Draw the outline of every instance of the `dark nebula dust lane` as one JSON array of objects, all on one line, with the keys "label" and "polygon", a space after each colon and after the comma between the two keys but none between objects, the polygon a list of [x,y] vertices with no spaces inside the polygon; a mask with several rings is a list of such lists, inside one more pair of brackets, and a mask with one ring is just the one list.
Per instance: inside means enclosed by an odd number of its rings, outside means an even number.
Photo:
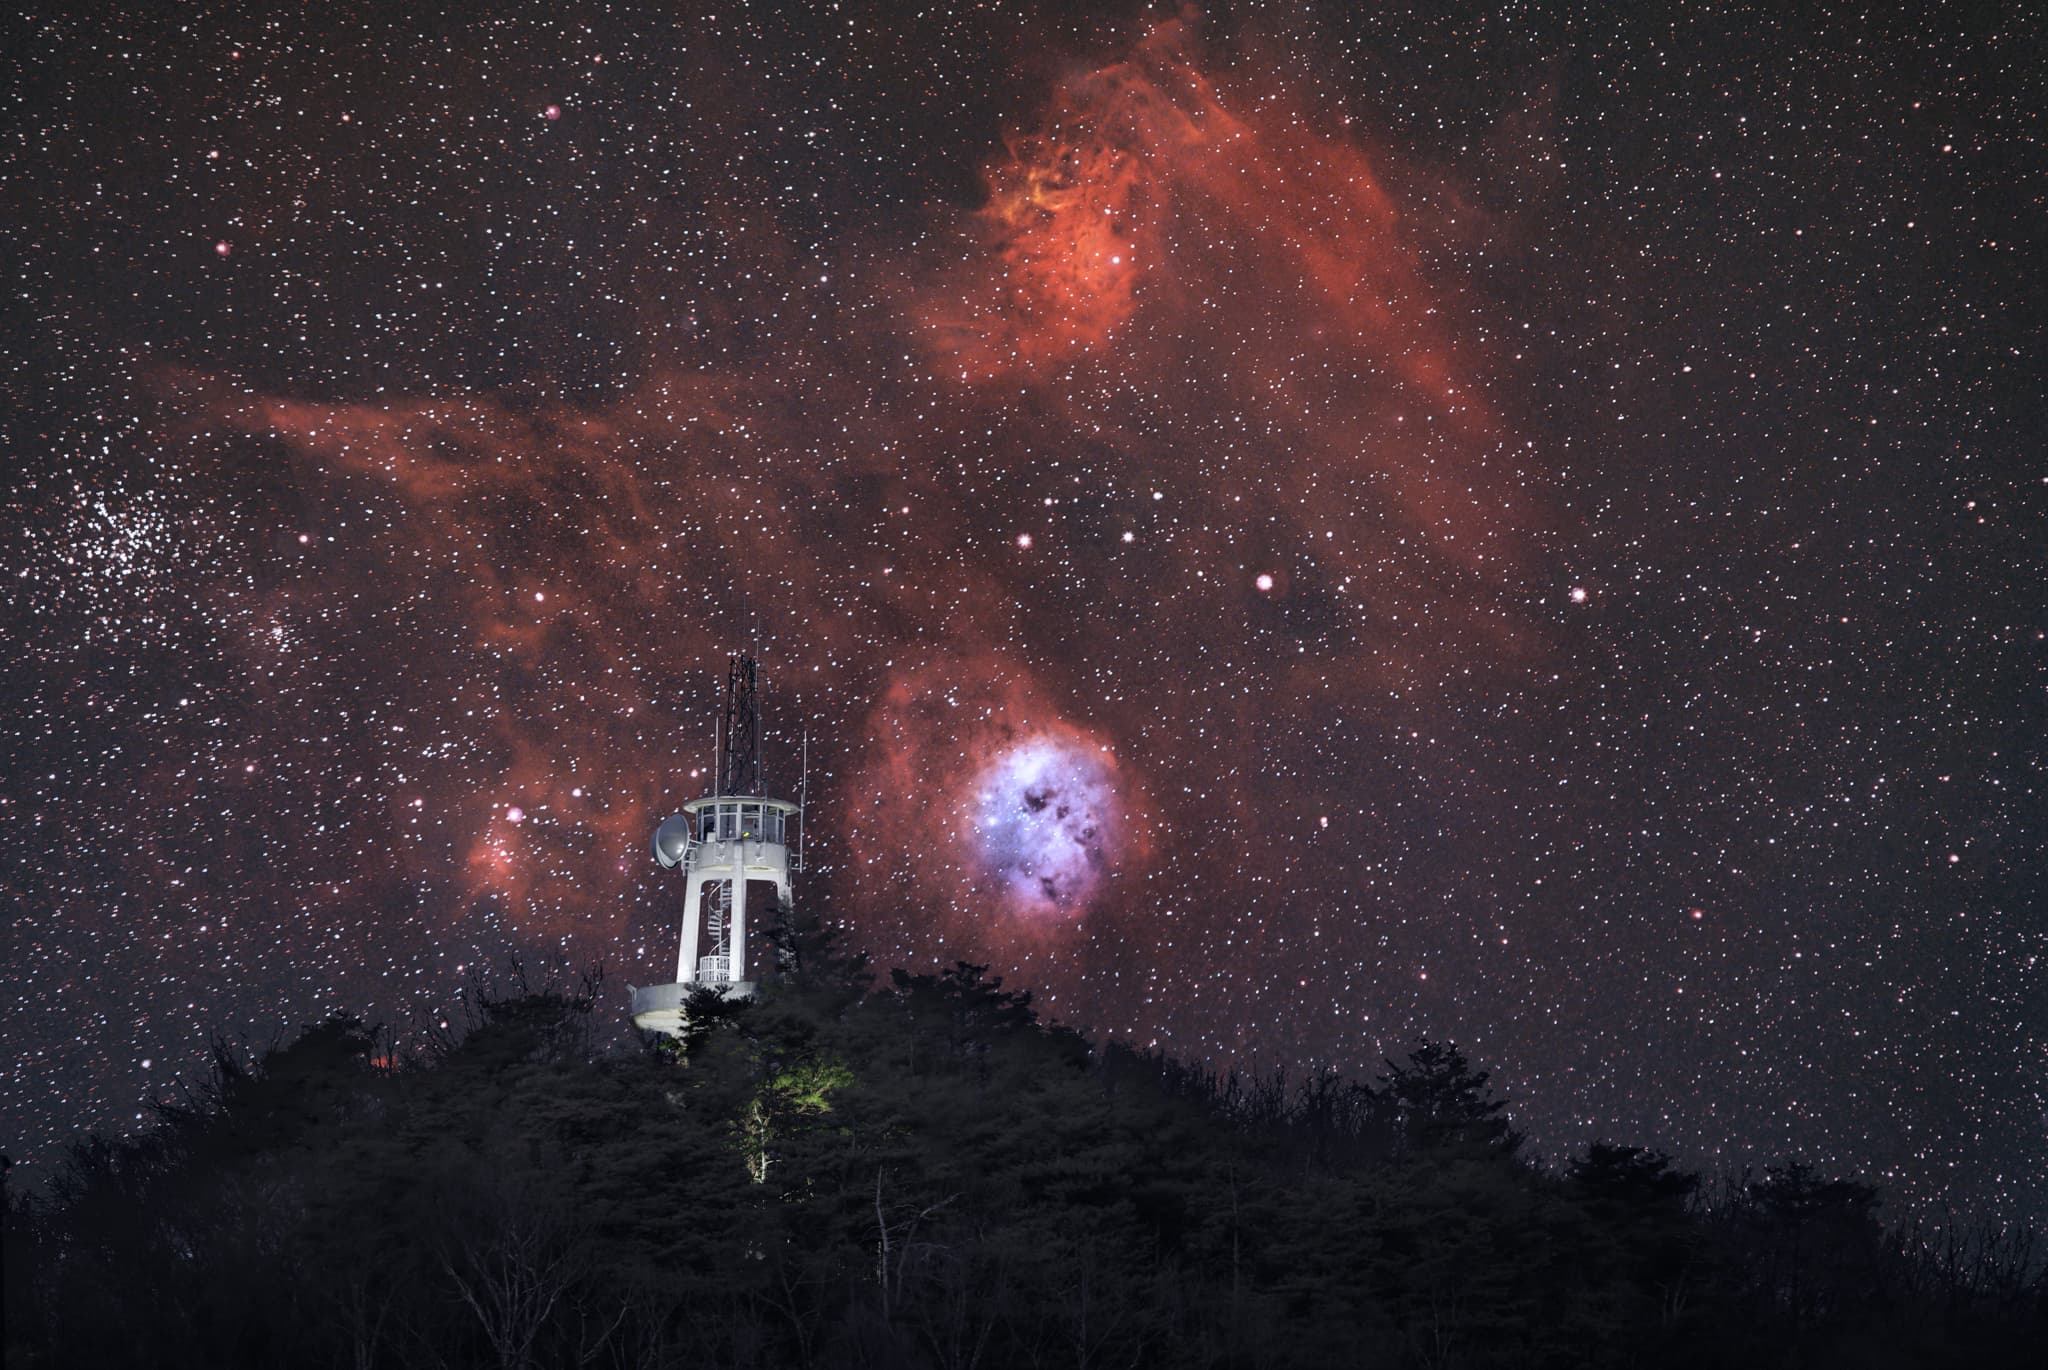
[{"label": "dark nebula dust lane", "polygon": [[1673,31],[1574,12],[1130,11],[1045,4],[1009,11],[559,9],[366,20],[286,11],[40,22],[8,207],[33,233],[9,315],[4,837],[11,1068],[0,1090],[8,1151],[42,1161],[75,1128],[128,1126],[222,1031],[264,1034],[339,1007],[424,1023],[508,952],[653,979],[672,958],[677,893],[645,859],[647,832],[702,786],[725,655],[752,648],[766,671],[770,786],[792,792],[805,737],[812,765],[808,892],[886,965],[981,960],[1074,1024],[1222,1065],[1366,1071],[1419,1034],[1452,1038],[1494,1070],[1547,1155],[1615,1136],[1718,1168],[1800,1154],[1921,1203],[2048,1213],[2048,905],[2043,905],[2044,511],[2038,340],[2022,316],[2042,158],[2020,94],[2018,35],[1794,26],[1701,10]]}]

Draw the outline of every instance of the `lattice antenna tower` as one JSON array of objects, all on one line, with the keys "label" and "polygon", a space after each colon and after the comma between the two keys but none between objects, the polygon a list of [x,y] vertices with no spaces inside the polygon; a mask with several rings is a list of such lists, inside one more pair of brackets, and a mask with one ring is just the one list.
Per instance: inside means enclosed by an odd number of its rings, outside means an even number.
[{"label": "lattice antenna tower", "polygon": [[757,664],[749,654],[732,657],[715,731],[711,794],[685,803],[682,812],[664,821],[653,834],[653,853],[661,868],[682,873],[683,902],[675,981],[631,990],[634,1023],[645,1029],[679,1036],[685,1031],[690,999],[701,990],[742,997],[753,993],[751,924],[788,907],[792,893],[792,840],[800,841],[801,805],[766,793],[761,763],[760,684]]},{"label": "lattice antenna tower", "polygon": [[725,739],[716,793],[728,795],[758,795],[763,793],[763,779],[760,758],[760,699],[757,663],[752,656],[734,656],[730,662],[724,699],[722,732]]}]

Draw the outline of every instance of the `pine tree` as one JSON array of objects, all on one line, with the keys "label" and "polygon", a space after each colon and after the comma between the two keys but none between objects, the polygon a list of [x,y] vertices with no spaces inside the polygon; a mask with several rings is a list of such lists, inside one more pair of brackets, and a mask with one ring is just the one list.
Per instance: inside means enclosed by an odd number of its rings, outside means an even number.
[{"label": "pine tree", "polygon": [[1386,1071],[1379,1079],[1379,1095],[1401,1116],[1404,1136],[1410,1149],[1429,1150],[1453,1146],[1473,1146],[1513,1154],[1523,1141],[1505,1116],[1506,1102],[1492,1098],[1488,1085],[1490,1071],[1474,1071],[1461,1051],[1451,1043],[1423,1042],[1402,1065],[1387,1058]]}]

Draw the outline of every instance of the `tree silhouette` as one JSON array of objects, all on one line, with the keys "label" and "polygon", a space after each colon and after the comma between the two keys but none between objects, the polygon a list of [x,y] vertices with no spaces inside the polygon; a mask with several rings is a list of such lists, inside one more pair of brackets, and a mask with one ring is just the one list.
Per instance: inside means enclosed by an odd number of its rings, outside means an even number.
[{"label": "tree silhouette", "polygon": [[1452,1146],[1468,1146],[1514,1153],[1523,1141],[1505,1116],[1506,1102],[1491,1097],[1488,1071],[1474,1071],[1460,1049],[1449,1043],[1423,1042],[1400,1064],[1388,1058],[1385,1072],[1379,1079],[1379,1093],[1398,1114],[1406,1141],[1411,1147],[1424,1150]]},{"label": "tree silhouette", "polygon": [[45,1198],[9,1197],[6,1252],[8,1366],[168,1370],[297,1364],[367,1370],[485,1365],[523,1370],[649,1370],[687,1365],[957,1367],[1504,1367],[2025,1365],[2048,1328],[2042,1273],[2023,1234],[1940,1253],[1878,1228],[1875,1191],[1789,1162],[1702,1200],[1698,1181],[1655,1152],[1602,1142],[1555,1174],[1528,1165],[1488,1078],[1449,1044],[1424,1043],[1370,1086],[1333,1074],[1245,1079],[1086,1039],[1039,1019],[1030,1000],[971,963],[891,976],[883,989],[821,929],[791,929],[798,952],[747,1001],[707,999],[688,1051],[607,1050],[593,1024],[611,1009],[590,981],[472,987],[460,1031],[398,1063],[362,1022],[338,1017],[253,1056],[222,1043],[213,1071],[141,1136],[81,1141]]}]

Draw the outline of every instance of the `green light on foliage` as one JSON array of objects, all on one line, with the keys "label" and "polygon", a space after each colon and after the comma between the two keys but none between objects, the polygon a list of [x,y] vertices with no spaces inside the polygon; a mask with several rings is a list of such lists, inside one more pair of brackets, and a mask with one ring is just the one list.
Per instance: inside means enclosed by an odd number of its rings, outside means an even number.
[{"label": "green light on foliage", "polygon": [[845,1065],[835,1060],[821,1059],[806,1062],[784,1069],[768,1082],[766,1089],[788,1104],[807,1112],[830,1112],[829,1093],[852,1083],[855,1077]]}]

